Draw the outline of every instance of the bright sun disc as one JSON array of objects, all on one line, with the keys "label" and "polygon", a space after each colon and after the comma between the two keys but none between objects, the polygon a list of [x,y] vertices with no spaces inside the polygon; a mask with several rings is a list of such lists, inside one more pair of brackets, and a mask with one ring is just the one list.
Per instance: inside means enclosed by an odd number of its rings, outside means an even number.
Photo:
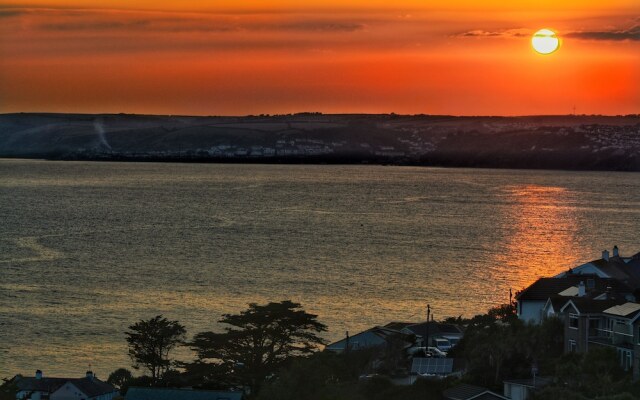
[{"label": "bright sun disc", "polygon": [[550,54],[556,51],[559,47],[560,42],[555,32],[549,29],[541,29],[534,34],[531,41],[533,47],[535,51],[541,54]]}]

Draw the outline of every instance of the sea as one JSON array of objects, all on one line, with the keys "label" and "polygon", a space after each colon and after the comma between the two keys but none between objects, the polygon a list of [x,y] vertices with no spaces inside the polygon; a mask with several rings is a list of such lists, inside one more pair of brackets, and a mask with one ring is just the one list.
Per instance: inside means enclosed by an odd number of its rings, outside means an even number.
[{"label": "sea", "polygon": [[[46,376],[81,377],[88,368],[104,380],[115,368],[131,368],[124,333],[135,322],[161,314],[186,326],[188,338],[201,331],[222,330],[221,314],[240,312],[250,304],[292,299],[327,325],[327,342],[391,321],[424,321],[429,304],[436,320],[460,316],[469,317],[508,302],[513,294],[540,278],[601,257],[602,250],[618,246],[622,255],[640,253],[640,173],[457,169],[362,165],[278,165],[81,162],[0,159],[0,378],[43,370]],[[185,347],[174,352],[175,359],[187,361],[196,357]]]}]

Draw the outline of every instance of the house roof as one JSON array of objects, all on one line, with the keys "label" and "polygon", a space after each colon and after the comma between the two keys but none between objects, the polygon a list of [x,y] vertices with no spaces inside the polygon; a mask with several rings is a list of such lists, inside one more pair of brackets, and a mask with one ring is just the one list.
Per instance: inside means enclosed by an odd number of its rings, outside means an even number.
[{"label": "house roof", "polygon": [[384,325],[384,328],[394,329],[399,331],[408,326],[414,325],[417,323],[413,322],[400,322],[394,321]]},{"label": "house roof", "polygon": [[66,378],[45,378],[37,379],[33,377],[17,377],[15,382],[17,386],[20,391],[35,391],[52,392],[56,390],[70,380]]},{"label": "house roof", "polygon": [[461,385],[445,390],[442,394],[445,399],[452,400],[484,400],[507,399],[506,397],[500,395],[490,391],[485,388],[473,385],[461,384]]},{"label": "house roof", "polygon": [[589,298],[579,297],[572,298],[565,298],[565,303],[561,306],[560,310],[563,310],[570,302],[578,312],[582,314],[589,314],[600,313],[611,307],[624,303],[626,301],[623,299],[617,299],[597,300]]},{"label": "house roof", "polygon": [[52,393],[57,390],[66,383],[70,382],[85,394],[90,397],[94,397],[117,391],[117,389],[113,386],[96,378],[54,378],[56,377],[36,379],[35,377],[23,377],[16,380],[16,384],[20,390],[31,391],[39,391]]},{"label": "house roof", "polygon": [[516,299],[520,301],[546,301],[550,296],[557,295],[561,292],[577,284],[581,281],[587,280],[585,276],[576,277],[572,276],[557,278],[541,278],[525,289],[517,294],[516,295]]},{"label": "house roof", "polygon": [[593,260],[561,274],[562,276],[579,275],[581,269],[589,270],[589,267],[595,267],[602,274],[619,280],[632,288],[636,289],[640,288],[640,252],[630,257],[610,256],[608,260],[601,259]]},{"label": "house roof", "polygon": [[454,324],[448,324],[435,322],[431,322],[427,323],[426,321],[421,323],[408,326],[404,329],[410,331],[415,334],[424,337],[427,333],[427,326],[428,324],[429,336],[449,334],[461,334],[463,333],[462,329],[458,326]]},{"label": "house roof", "polygon": [[640,312],[640,304],[636,303],[626,302],[628,303],[617,305],[606,309],[602,312],[613,315],[624,317],[633,317]]},{"label": "house roof", "polygon": [[138,387],[130,387],[126,393],[125,400],[241,400],[244,393],[237,391],[219,391],[197,390],[161,388]]},{"label": "house roof", "polygon": [[[369,335],[377,338],[376,341],[381,345],[389,339],[393,337],[402,339],[409,344],[413,344],[413,337],[401,331],[385,327],[377,326],[358,333],[354,335],[349,336],[349,341],[358,341],[360,336],[361,337]],[[343,350],[346,344],[346,338],[344,338],[326,346],[327,349],[335,351],[339,351]]]},{"label": "house roof", "polygon": [[488,391],[478,396],[473,398],[472,400],[501,400],[508,399],[505,397],[490,391]]},{"label": "house roof", "polygon": [[579,292],[579,288],[576,286],[572,286],[558,293],[558,295],[566,297],[568,296],[572,297],[574,296],[578,296]]},{"label": "house roof", "polygon": [[88,378],[72,379],[68,381],[70,382],[84,393],[90,397],[94,397],[99,396],[103,394],[115,392],[118,390],[115,387],[105,382],[101,381],[94,377],[93,379]]},{"label": "house roof", "polygon": [[562,307],[566,304],[569,299],[565,296],[558,295],[554,295],[549,297],[547,303],[545,304],[545,308],[548,308],[549,304],[549,302],[551,306],[554,311],[555,312],[559,312]]},{"label": "house roof", "polygon": [[631,293],[632,289],[624,283],[612,278],[601,278],[596,275],[578,274],[573,275],[569,274],[562,277],[541,278],[515,296],[518,301],[544,301],[553,296],[562,293],[569,297],[574,290],[569,288],[578,286],[582,281],[589,287],[589,280],[593,280],[593,288],[586,288],[586,296],[599,295],[606,291],[609,286],[613,293]]}]

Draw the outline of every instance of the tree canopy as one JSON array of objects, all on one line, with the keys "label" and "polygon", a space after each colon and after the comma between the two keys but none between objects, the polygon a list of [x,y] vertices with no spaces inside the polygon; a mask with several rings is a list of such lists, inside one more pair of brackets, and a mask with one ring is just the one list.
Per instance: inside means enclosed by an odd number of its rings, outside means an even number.
[{"label": "tree canopy", "polygon": [[539,325],[533,325],[527,324],[517,318],[513,305],[506,304],[493,308],[486,314],[477,316],[467,321],[467,325],[464,336],[457,345],[449,352],[449,356],[466,358],[467,364],[466,379],[472,383],[497,390],[501,387],[503,379],[526,378],[531,377],[531,369],[534,364],[538,366],[541,375],[549,375],[553,373],[555,360],[561,356],[563,351],[563,323],[559,319],[553,318],[545,320]]},{"label": "tree canopy", "polygon": [[6,378],[2,378],[2,384],[0,384],[0,400],[15,400],[17,394],[19,390],[16,383],[16,377],[10,379]]},{"label": "tree canopy", "polygon": [[315,352],[324,341],[318,334],[327,330],[325,325],[317,321],[317,316],[304,311],[300,304],[286,300],[278,303],[272,302],[265,305],[250,304],[248,309],[237,314],[225,314],[219,322],[229,325],[221,333],[211,332],[204,332],[197,334],[189,345],[197,354],[196,364],[203,370],[203,366],[209,365],[212,369],[229,371],[240,380],[241,384],[249,386],[256,393],[262,383],[268,377],[276,373],[279,368],[294,357],[304,356]]},{"label": "tree canopy", "polygon": [[171,360],[168,355],[176,346],[184,342],[186,332],[185,327],[176,321],[171,321],[159,315],[148,320],[142,320],[129,327],[129,331],[125,332],[127,341],[129,346],[129,354],[134,364],[132,365],[137,369],[143,367],[149,370],[154,381],[162,377],[165,372],[171,367]]},{"label": "tree canopy", "polygon": [[616,400],[637,399],[640,394],[640,383],[631,381],[631,375],[622,369],[615,349],[602,346],[591,346],[587,353],[566,353],[555,362],[555,382],[534,395],[534,399],[543,399],[556,398],[582,400],[596,399],[601,400]]},{"label": "tree canopy", "polygon": [[123,368],[119,368],[111,373],[108,378],[106,382],[112,385],[119,389],[126,385],[126,383],[130,381],[133,377],[132,373],[127,369]]}]

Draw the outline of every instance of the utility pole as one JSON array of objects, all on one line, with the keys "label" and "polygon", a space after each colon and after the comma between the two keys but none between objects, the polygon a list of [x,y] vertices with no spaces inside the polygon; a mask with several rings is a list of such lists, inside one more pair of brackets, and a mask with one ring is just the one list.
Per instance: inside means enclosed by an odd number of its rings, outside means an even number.
[{"label": "utility pole", "polygon": [[429,326],[430,322],[431,310],[429,303],[427,306],[427,321],[426,326],[425,345],[425,352],[428,351],[429,343]]},{"label": "utility pole", "polygon": [[349,333],[350,332],[346,331],[346,337],[345,341],[346,339],[345,348],[345,353],[348,353],[349,351]]}]

